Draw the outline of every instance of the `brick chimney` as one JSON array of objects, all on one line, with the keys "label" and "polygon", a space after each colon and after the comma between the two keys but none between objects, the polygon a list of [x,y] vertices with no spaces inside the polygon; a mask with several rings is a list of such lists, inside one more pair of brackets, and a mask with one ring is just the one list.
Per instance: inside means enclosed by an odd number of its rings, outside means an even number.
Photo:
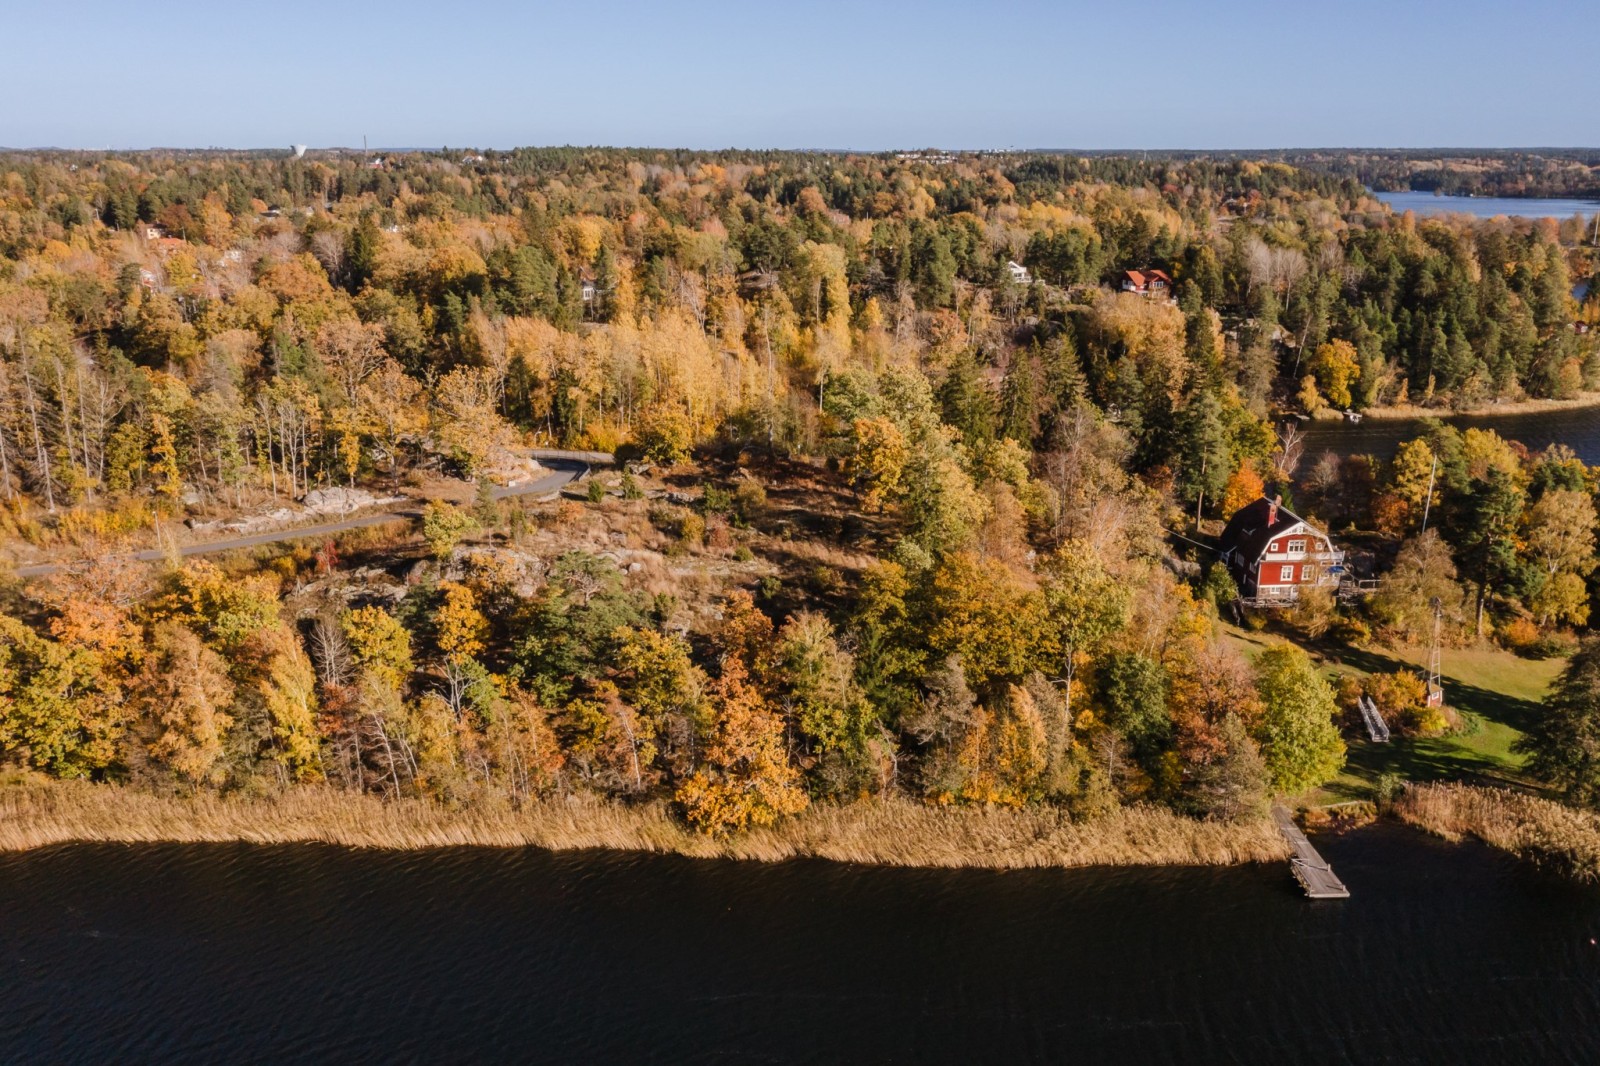
[{"label": "brick chimney", "polygon": [[1269,503],[1267,525],[1269,529],[1276,524],[1281,503],[1281,493],[1273,496]]}]

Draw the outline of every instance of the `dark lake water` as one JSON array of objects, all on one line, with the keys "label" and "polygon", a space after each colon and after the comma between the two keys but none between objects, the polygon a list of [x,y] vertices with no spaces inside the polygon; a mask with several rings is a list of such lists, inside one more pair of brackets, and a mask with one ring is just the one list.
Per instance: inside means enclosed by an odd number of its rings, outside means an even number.
[{"label": "dark lake water", "polygon": [[1592,216],[1600,211],[1600,202],[1565,198],[1525,198],[1437,196],[1430,192],[1406,191],[1402,192],[1377,192],[1372,194],[1400,214],[1410,209],[1420,215],[1455,213],[1468,214],[1480,218],[1504,216],[1530,218],[1552,217],[1562,219],[1578,214]]},{"label": "dark lake water", "polygon": [[[1600,405],[1538,412],[1470,415],[1444,415],[1441,420],[1463,429],[1474,427],[1494,430],[1506,439],[1519,441],[1536,451],[1557,442],[1567,444],[1586,464],[1600,463]],[[1384,459],[1391,458],[1401,442],[1420,434],[1419,420],[1367,418],[1356,424],[1339,421],[1305,422],[1303,430],[1305,464],[1329,449],[1340,455],[1369,454]]]},{"label": "dark lake water", "polygon": [[1354,894],[1350,901],[1306,901],[1281,863],[1234,868],[991,872],[900,871],[804,862],[768,866],[654,857],[466,849],[407,854],[364,853],[317,846],[72,846],[0,859],[0,1061],[7,1063],[126,1062],[531,1062],[1576,1063],[1600,1060],[1600,892],[1552,880],[1478,846],[1451,847],[1395,825],[1318,842]]}]

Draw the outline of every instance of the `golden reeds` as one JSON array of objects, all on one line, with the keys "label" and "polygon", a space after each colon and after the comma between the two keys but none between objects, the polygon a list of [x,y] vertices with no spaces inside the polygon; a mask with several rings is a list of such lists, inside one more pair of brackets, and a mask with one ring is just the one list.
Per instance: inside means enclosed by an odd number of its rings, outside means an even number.
[{"label": "golden reeds", "polygon": [[1192,820],[1157,807],[1134,807],[1079,825],[1055,810],[940,809],[901,799],[818,806],[779,825],[725,838],[708,837],[683,826],[660,803],[631,806],[594,799],[550,800],[523,809],[448,810],[424,800],[387,801],[325,789],[302,787],[271,798],[224,797],[207,793],[185,798],[161,796],[112,785],[29,781],[0,789],[0,850],[21,850],[71,842],[322,842],[351,847],[410,849],[451,846],[538,847],[555,850],[598,848],[768,861],[807,857],[892,866],[1012,868],[1099,865],[1180,865],[1223,864],[1283,859],[1287,848],[1269,821],[1237,825]]},{"label": "golden reeds", "polygon": [[1557,868],[1585,882],[1600,882],[1600,819],[1591,813],[1526,794],[1508,790],[1455,784],[1410,785],[1396,802],[1394,810],[1402,820],[1453,841],[1470,836],[1544,866]]}]

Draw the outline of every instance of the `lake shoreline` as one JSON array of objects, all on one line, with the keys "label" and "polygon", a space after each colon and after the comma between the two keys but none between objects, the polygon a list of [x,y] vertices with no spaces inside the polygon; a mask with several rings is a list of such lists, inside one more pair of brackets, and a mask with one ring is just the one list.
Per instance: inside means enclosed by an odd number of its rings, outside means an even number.
[{"label": "lake shoreline", "polygon": [[603,800],[541,801],[521,808],[448,810],[427,800],[392,800],[307,786],[270,797],[162,796],[114,785],[32,781],[0,788],[0,851],[18,852],[72,843],[324,843],[359,849],[418,850],[453,847],[533,847],[554,851],[597,849],[770,862],[809,858],[876,866],[1009,869],[1096,866],[1212,866],[1283,860],[1289,850],[1269,819],[1241,824],[1200,821],[1150,806],[1124,808],[1094,821],[1078,823],[1056,808],[1009,809],[941,808],[903,799],[867,799],[839,805],[819,804],[777,825],[720,838],[687,829],[661,802],[632,806]]},{"label": "lake shoreline", "polygon": [[1410,785],[1398,799],[1393,810],[1400,820],[1454,843],[1469,837],[1541,867],[1553,869],[1585,884],[1600,884],[1600,816],[1552,801],[1507,789],[1449,783]]},{"label": "lake shoreline", "polygon": [[1360,412],[1363,418],[1403,421],[1429,418],[1442,419],[1457,416],[1475,417],[1500,415],[1513,416],[1600,407],[1600,392],[1586,392],[1577,397],[1565,400],[1537,398],[1495,403],[1486,403],[1460,408],[1433,408],[1410,404],[1371,407]]}]

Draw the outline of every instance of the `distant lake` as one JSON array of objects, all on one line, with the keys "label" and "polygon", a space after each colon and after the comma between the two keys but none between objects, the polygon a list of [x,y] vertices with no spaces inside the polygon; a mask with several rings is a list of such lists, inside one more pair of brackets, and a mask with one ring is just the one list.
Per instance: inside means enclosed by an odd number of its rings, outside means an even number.
[{"label": "distant lake", "polygon": [[[1441,412],[1440,419],[1460,429],[1475,428],[1492,430],[1508,440],[1519,441],[1532,450],[1541,450],[1555,443],[1567,444],[1586,464],[1600,463],[1600,405],[1546,410],[1458,415]],[[1420,435],[1425,430],[1420,418],[1367,418],[1357,425],[1341,421],[1314,421],[1303,427],[1304,455],[1307,465],[1326,450],[1342,456],[1365,454],[1381,459],[1391,459],[1402,442]]]},{"label": "distant lake", "polygon": [[1374,192],[1374,196],[1399,213],[1413,211],[1420,215],[1433,215],[1459,213],[1484,218],[1503,216],[1530,218],[1569,218],[1575,214],[1590,216],[1600,212],[1600,201],[1563,198],[1527,198],[1444,196],[1422,191]]}]

